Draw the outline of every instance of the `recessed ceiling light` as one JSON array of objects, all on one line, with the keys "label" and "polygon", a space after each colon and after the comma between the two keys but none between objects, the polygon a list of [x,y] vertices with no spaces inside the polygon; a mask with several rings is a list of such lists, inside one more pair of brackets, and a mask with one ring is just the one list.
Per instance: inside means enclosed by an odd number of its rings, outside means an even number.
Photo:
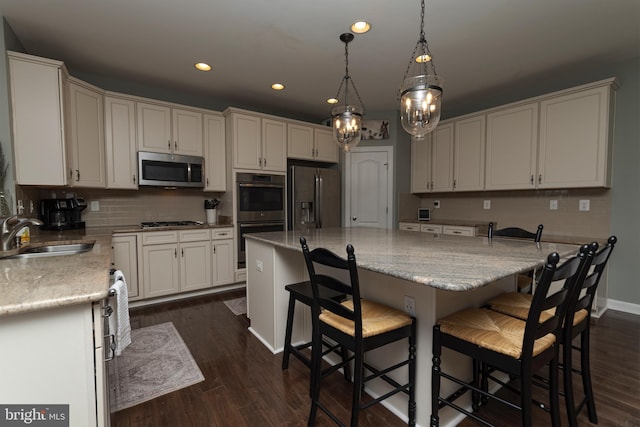
[{"label": "recessed ceiling light", "polygon": [[340,101],[338,99],[334,98],[330,98],[325,101],[329,104],[336,104]]},{"label": "recessed ceiling light", "polygon": [[210,71],[212,68],[209,64],[201,62],[195,64],[195,68],[202,71]]},{"label": "recessed ceiling light", "polygon": [[286,87],[283,84],[279,83],[275,83],[271,85],[271,88],[277,91],[283,90]]},{"label": "recessed ceiling light", "polygon": [[360,34],[368,32],[371,28],[371,24],[366,21],[356,21],[350,26],[351,30],[355,33]]}]

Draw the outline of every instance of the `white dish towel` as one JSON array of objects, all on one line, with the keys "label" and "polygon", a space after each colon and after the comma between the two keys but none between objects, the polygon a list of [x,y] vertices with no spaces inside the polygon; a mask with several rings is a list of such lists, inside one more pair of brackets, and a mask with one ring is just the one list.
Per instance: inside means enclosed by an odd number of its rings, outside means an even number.
[{"label": "white dish towel", "polygon": [[121,270],[117,270],[114,274],[115,282],[110,288],[116,292],[116,302],[114,311],[109,318],[110,333],[114,334],[116,347],[114,351],[116,356],[119,356],[122,352],[131,342],[131,330],[128,303],[128,292],[125,277]]}]

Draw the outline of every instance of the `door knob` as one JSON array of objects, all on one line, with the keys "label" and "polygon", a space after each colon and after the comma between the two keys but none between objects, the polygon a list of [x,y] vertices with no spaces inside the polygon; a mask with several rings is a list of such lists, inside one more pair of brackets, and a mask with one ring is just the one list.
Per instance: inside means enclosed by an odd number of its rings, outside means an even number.
[{"label": "door knob", "polygon": [[352,218],[353,221],[356,221],[357,219],[356,215],[355,217],[354,215]]}]

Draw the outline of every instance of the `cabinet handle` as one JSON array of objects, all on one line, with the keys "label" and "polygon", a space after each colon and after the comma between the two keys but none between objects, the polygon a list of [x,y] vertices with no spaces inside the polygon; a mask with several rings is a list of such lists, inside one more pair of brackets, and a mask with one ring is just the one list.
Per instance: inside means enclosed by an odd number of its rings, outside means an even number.
[{"label": "cabinet handle", "polygon": [[174,150],[178,151],[177,150],[177,141],[174,141]]},{"label": "cabinet handle", "polygon": [[177,258],[177,249],[174,249],[174,257]]},{"label": "cabinet handle", "polygon": [[206,182],[207,188],[209,185],[209,180],[210,179],[206,178]]},{"label": "cabinet handle", "polygon": [[70,169],[69,176],[70,180],[73,176],[73,171],[74,170]]},{"label": "cabinet handle", "polygon": [[263,158],[263,166],[266,166],[267,164],[267,159],[265,158]]},{"label": "cabinet handle", "polygon": [[168,150],[171,150],[171,142],[172,141],[168,140]]},{"label": "cabinet handle", "polygon": [[455,191],[457,184],[457,180],[454,179],[453,184],[453,188]]},{"label": "cabinet handle", "polygon": [[262,158],[257,159],[259,160],[259,165],[261,168],[262,164]]},{"label": "cabinet handle", "polygon": [[136,182],[136,178],[135,173],[133,176],[132,174],[132,178],[134,185]]},{"label": "cabinet handle", "polygon": [[80,174],[78,169],[76,169],[76,182],[80,181]]},{"label": "cabinet handle", "polygon": [[542,175],[540,174],[538,178],[538,183],[541,184],[542,182]]},{"label": "cabinet handle", "polygon": [[530,178],[530,184],[533,185],[534,185],[534,175],[531,175]]},{"label": "cabinet handle", "polygon": [[184,248],[181,248],[181,257],[185,258],[184,257]]},{"label": "cabinet handle", "polygon": [[214,243],[213,248],[213,254],[216,254],[216,246]]}]

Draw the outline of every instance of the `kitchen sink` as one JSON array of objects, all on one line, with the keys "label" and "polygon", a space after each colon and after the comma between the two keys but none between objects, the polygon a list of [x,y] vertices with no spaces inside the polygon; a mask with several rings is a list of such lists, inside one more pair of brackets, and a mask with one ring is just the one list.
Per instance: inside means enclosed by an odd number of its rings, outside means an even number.
[{"label": "kitchen sink", "polygon": [[92,250],[95,242],[89,242],[75,243],[67,244],[63,243],[32,247],[20,252],[20,253],[11,257],[12,258],[27,258],[42,257],[61,256],[78,254]]}]

